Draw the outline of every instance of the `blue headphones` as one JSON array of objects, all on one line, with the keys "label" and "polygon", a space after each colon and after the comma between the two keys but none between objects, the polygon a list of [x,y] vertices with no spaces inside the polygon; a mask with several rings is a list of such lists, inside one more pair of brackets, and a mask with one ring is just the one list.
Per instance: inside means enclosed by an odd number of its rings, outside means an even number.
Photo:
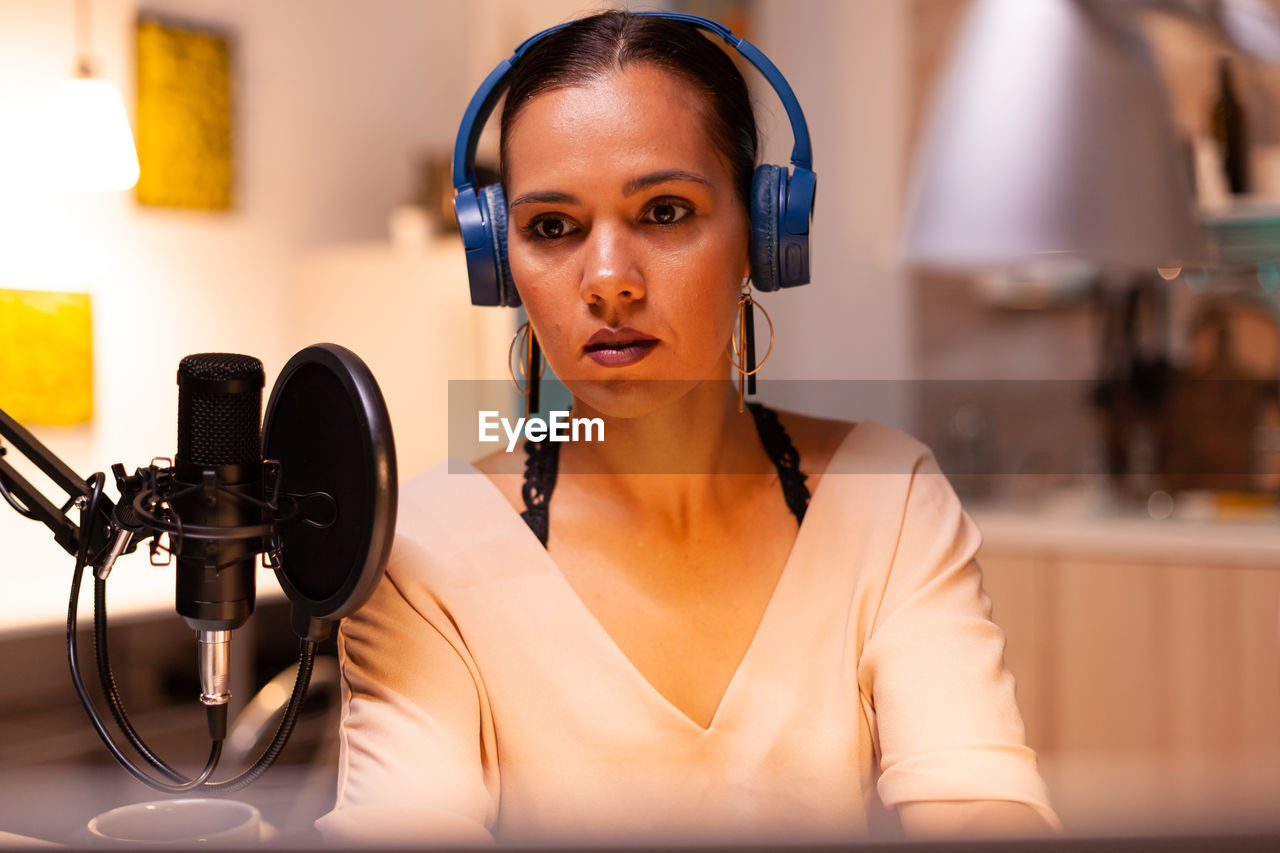
[{"label": "blue headphones", "polygon": [[[772,85],[784,106],[791,124],[794,143],[790,161],[794,169],[767,164],[758,166],[753,176],[750,203],[751,237],[750,264],[752,279],[759,290],[768,292],[809,282],[809,234],[816,184],[807,125],[793,91],[778,69],[760,50],[719,23],[691,14],[659,12],[632,12],[636,15],[683,21],[716,34],[752,63]],[[518,307],[521,301],[511,277],[507,260],[507,206],[500,183],[476,189],[474,158],[483,126],[496,104],[510,70],[534,44],[568,24],[561,24],[538,33],[518,46],[511,57],[501,62],[485,79],[467,106],[455,144],[452,173],[455,190],[454,206],[465,249],[472,303],[477,305]]]}]

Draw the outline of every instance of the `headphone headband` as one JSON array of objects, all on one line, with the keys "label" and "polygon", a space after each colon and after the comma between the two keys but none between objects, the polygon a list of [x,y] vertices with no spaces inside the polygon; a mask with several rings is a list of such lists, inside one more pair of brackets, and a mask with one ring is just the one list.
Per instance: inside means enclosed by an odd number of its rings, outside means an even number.
[{"label": "headphone headband", "polygon": [[[785,78],[760,50],[715,21],[684,13],[632,12],[636,16],[652,16],[683,22],[715,34],[737,51],[767,79],[786,109],[794,139],[790,169],[769,163],[754,167],[748,203],[751,231],[749,248],[751,277],[759,290],[768,292],[809,282],[809,237],[816,187],[808,130],[801,108]],[[543,31],[521,43],[512,54],[489,73],[469,103],[458,133],[453,158],[454,207],[466,256],[469,283],[473,305],[521,305],[519,293],[512,278],[507,256],[508,212],[501,182],[478,188],[473,164],[482,128],[499,99],[514,65],[538,42],[568,25],[562,24]]]},{"label": "headphone headband", "polygon": [[[452,176],[455,191],[475,187],[474,158],[484,125],[505,88],[506,79],[514,66],[533,45],[573,22],[566,22],[539,32],[517,46],[511,57],[503,60],[490,72],[472,98],[463,117],[455,143]],[[756,47],[744,39],[737,37],[725,25],[693,14],[653,11],[628,13],[640,17],[655,17],[684,22],[717,35],[750,62],[768,81],[782,102],[790,121],[793,138],[791,164],[806,170],[812,170],[812,154],[807,124],[800,106],[789,84],[774,64]]]}]

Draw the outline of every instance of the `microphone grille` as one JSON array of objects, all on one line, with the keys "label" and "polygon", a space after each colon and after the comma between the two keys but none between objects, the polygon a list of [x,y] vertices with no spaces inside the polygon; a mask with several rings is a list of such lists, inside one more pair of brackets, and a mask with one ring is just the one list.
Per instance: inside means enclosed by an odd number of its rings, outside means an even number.
[{"label": "microphone grille", "polygon": [[179,397],[177,463],[202,467],[253,464],[261,461],[261,440],[260,429],[262,398],[265,376],[262,361],[251,356],[225,353],[202,353],[188,356],[181,360],[178,371]]},{"label": "microphone grille", "polygon": [[257,380],[261,384],[265,384],[265,376],[262,362],[255,357],[246,355],[229,353],[199,353],[184,357],[179,363],[179,378],[183,377],[208,381]]}]

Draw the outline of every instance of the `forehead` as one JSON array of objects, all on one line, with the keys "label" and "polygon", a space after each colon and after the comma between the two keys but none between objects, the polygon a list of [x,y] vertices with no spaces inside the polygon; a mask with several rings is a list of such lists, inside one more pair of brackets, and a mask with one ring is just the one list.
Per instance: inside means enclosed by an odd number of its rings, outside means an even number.
[{"label": "forehead", "polygon": [[552,90],[536,96],[526,104],[509,130],[506,142],[507,187],[509,193],[548,188],[544,183],[583,180],[601,184],[614,179],[622,183],[638,174],[657,169],[679,168],[703,174],[715,184],[732,181],[727,166],[710,139],[704,114],[704,96],[684,80],[652,65],[640,64],[586,83]]}]

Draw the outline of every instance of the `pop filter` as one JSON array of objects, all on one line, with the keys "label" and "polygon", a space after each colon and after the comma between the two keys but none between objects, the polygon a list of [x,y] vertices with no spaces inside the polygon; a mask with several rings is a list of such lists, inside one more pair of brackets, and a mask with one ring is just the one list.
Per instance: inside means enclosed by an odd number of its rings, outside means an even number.
[{"label": "pop filter", "polygon": [[397,500],[396,460],[390,420],[380,389],[365,363],[349,349],[327,342],[299,350],[284,367],[271,392],[263,423],[263,457],[279,461],[283,491],[300,499],[305,521],[278,530],[280,566],[275,573],[292,604],[292,626],[298,635],[317,642],[327,637],[332,623],[355,611],[368,599],[382,575],[393,539]]}]

